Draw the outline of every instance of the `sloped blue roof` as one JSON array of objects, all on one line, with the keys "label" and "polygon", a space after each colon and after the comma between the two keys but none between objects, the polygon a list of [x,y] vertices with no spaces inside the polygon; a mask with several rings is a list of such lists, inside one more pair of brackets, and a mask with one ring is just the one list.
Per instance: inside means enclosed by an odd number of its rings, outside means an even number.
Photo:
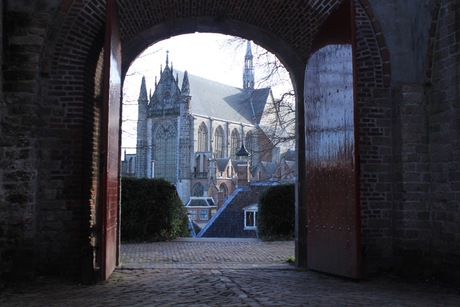
[{"label": "sloped blue roof", "polygon": [[[246,90],[220,83],[193,75],[188,74],[191,100],[190,107],[190,112],[197,115],[205,116],[248,124],[259,124],[266,104],[270,95],[270,88],[257,89],[253,90]],[[179,82],[183,81],[183,72],[174,71],[179,74]]]},{"label": "sloped blue roof", "polygon": [[244,208],[254,204],[258,203],[259,196],[266,188],[276,184],[266,183],[260,183],[256,184],[253,184],[249,187],[238,188],[217,212],[200,232],[196,237],[211,237],[234,238],[256,238],[257,234],[256,230],[244,230]]}]

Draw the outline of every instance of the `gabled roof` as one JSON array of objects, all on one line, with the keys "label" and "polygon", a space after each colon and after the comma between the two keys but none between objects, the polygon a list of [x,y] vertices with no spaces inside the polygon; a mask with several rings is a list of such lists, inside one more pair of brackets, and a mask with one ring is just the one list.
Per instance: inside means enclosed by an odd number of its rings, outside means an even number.
[{"label": "gabled roof", "polygon": [[279,165],[279,163],[277,162],[271,162],[263,161],[259,161],[256,165],[252,167],[251,172],[254,177],[256,171],[260,168],[261,168],[270,176],[268,177],[272,177]]},{"label": "gabled roof", "polygon": [[216,163],[217,171],[220,172],[224,172],[229,162],[230,158],[216,158]]}]

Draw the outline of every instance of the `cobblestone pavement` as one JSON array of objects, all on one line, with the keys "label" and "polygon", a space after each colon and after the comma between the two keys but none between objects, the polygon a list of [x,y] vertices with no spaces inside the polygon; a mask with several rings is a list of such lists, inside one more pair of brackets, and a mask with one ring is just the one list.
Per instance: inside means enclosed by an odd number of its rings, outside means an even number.
[{"label": "cobblestone pavement", "polygon": [[286,258],[294,256],[294,242],[278,242],[266,243],[253,240],[201,240],[193,241],[189,239],[153,244],[138,244],[122,245],[121,250],[122,266],[114,271],[108,281],[92,286],[80,285],[67,281],[50,278],[39,278],[33,283],[13,285],[0,293],[0,306],[7,306],[460,306],[460,293],[455,288],[443,287],[437,284],[415,282],[392,278],[374,278],[358,282],[304,270],[299,270],[286,263]]}]

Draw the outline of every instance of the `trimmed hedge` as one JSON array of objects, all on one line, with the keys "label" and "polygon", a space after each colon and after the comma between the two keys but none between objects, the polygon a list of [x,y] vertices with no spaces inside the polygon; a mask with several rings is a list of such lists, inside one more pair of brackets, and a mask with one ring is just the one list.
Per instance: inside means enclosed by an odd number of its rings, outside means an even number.
[{"label": "trimmed hedge", "polygon": [[295,230],[295,190],[294,185],[290,184],[291,185],[280,185],[267,188],[259,197],[258,218],[257,222],[258,234],[261,239],[268,240],[290,240],[294,238]]},{"label": "trimmed hedge", "polygon": [[121,194],[121,241],[161,241],[173,239],[182,236],[190,236],[188,225],[188,221],[186,210],[179,197],[174,186],[170,183],[161,179],[152,179],[142,178],[122,177]]}]

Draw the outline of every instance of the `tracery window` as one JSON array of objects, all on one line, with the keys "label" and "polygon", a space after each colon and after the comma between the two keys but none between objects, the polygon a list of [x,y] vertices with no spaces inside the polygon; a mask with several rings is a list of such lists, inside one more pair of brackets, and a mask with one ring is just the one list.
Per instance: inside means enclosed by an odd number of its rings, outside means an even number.
[{"label": "tracery window", "polygon": [[204,195],[204,186],[200,183],[199,182],[195,184],[193,190],[193,196],[196,197],[203,197]]},{"label": "tracery window", "polygon": [[237,130],[238,129],[233,129],[231,136],[231,142],[230,146],[231,150],[231,154],[230,157],[235,160],[237,158],[236,155],[237,151],[238,153],[240,143],[239,138],[239,134]]},{"label": "tracery window", "polygon": [[164,96],[164,100],[165,104],[170,104],[172,102],[171,95],[169,91],[167,91],[162,95]]},{"label": "tracery window", "polygon": [[155,134],[154,151],[155,169],[154,170],[155,178],[163,178],[168,181],[172,183],[176,183],[176,175],[177,147],[177,134],[176,127],[170,122],[163,123],[157,130]]},{"label": "tracery window", "polygon": [[197,151],[201,152],[208,151],[208,132],[205,123],[201,123],[198,130],[198,138]]},{"label": "tracery window", "polygon": [[224,158],[224,132],[222,127],[220,126],[218,126],[215,132],[214,139],[214,157],[217,158]]}]

